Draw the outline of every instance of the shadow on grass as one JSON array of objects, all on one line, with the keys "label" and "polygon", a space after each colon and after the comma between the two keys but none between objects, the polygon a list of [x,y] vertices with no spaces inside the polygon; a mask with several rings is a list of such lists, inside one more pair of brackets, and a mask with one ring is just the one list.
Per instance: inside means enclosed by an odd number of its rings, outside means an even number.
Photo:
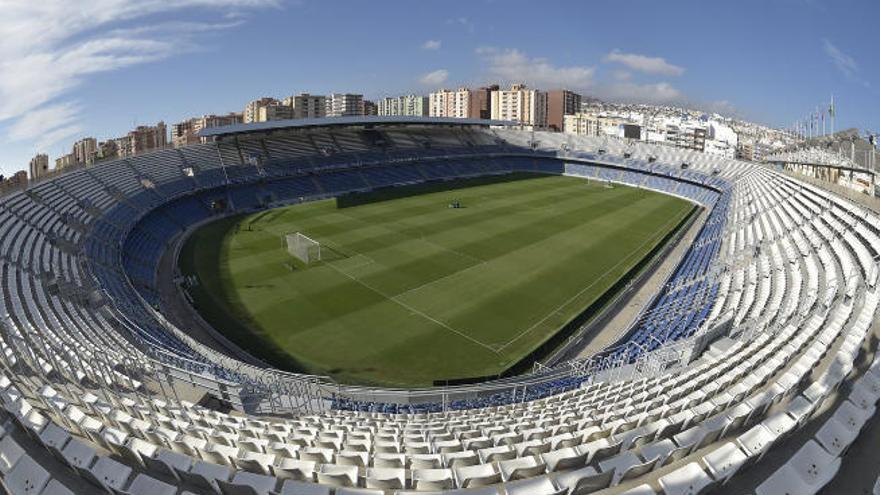
[{"label": "shadow on grass", "polygon": [[218,220],[203,227],[188,238],[180,253],[179,267],[183,275],[196,275],[199,283],[188,290],[193,302],[193,307],[206,322],[225,337],[251,355],[283,370],[296,373],[310,372],[307,368],[289,354],[263,335],[238,298],[224,289],[227,285],[220,270],[223,245],[225,237],[237,228],[243,216],[234,216]]},{"label": "shadow on grass", "polygon": [[450,191],[486,185],[526,180],[542,177],[547,177],[547,174],[528,172],[513,172],[465,179],[435,180],[417,184],[404,186],[388,186],[365,192],[355,192],[336,197],[336,206],[341,209],[363,205],[439,192]]}]

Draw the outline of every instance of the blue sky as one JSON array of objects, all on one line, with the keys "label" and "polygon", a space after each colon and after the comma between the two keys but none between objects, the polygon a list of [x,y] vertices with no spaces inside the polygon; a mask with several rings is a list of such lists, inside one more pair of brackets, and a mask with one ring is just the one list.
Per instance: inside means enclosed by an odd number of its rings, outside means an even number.
[{"label": "blue sky", "polygon": [[281,97],[298,92],[359,91],[371,98],[400,93],[426,93],[441,87],[524,81],[538,88],[569,87],[604,99],[679,104],[715,110],[783,128],[835,95],[839,128],[852,126],[880,131],[880,67],[875,33],[880,7],[876,0],[646,1],[415,0],[411,1],[257,0],[0,0],[0,169],[5,173],[24,168],[35,152],[48,152],[53,160],[82,135],[105,139],[123,134],[136,124],[169,123],[200,114],[241,111],[247,101],[263,95]]}]

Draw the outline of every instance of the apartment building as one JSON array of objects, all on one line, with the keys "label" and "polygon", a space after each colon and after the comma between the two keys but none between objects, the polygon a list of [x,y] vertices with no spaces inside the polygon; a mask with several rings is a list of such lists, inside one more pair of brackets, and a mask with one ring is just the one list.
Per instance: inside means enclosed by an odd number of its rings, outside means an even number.
[{"label": "apartment building", "polygon": [[243,122],[243,113],[232,112],[226,115],[206,115],[199,117],[192,118],[173,124],[171,128],[171,139],[173,147],[178,147],[202,142],[198,135],[202,129],[239,124]]},{"label": "apartment building", "polygon": [[29,164],[30,177],[32,181],[49,174],[49,158],[47,154],[43,153],[35,155],[30,161]]},{"label": "apartment building", "polygon": [[359,116],[364,115],[364,102],[363,95],[359,94],[339,93],[333,93],[326,99],[326,117],[354,116]]},{"label": "apartment building", "polygon": [[564,116],[574,114],[579,112],[583,98],[580,94],[564,89],[547,91],[548,106],[547,117],[547,122],[549,129],[558,132],[562,132],[564,128]]},{"label": "apartment building", "polygon": [[316,118],[321,118],[326,116],[327,108],[327,97],[323,95],[313,95],[306,93],[300,93],[302,94],[289,96],[283,100],[283,104],[293,108],[293,119]]},{"label": "apartment building", "polygon": [[378,115],[387,116],[426,116],[430,115],[429,98],[424,96],[414,95],[404,95],[406,96],[386,97],[378,102]]},{"label": "apartment building", "polygon": [[546,129],[547,125],[548,100],[546,92],[528,88],[521,84],[513,84],[510,90],[496,90],[491,93],[491,119],[515,121],[525,128],[536,129]]}]

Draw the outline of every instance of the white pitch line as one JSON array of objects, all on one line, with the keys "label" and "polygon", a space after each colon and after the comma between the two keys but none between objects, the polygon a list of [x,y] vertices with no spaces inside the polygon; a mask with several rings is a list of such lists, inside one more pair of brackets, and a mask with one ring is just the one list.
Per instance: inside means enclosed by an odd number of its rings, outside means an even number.
[{"label": "white pitch line", "polygon": [[[486,261],[463,252],[442,245],[428,239],[425,235],[423,231],[419,226],[409,225],[402,221],[398,220],[390,223],[404,228],[408,230],[414,229],[418,232],[419,236],[417,237],[406,234],[402,234],[400,231],[392,229],[384,225],[381,226],[382,229],[392,232],[393,234],[402,235],[411,241],[421,241],[445,251],[450,252],[460,257],[479,262],[484,262]],[[350,219],[355,219],[357,218],[345,213],[340,213]]]},{"label": "white pitch line", "polygon": [[399,300],[395,297],[389,296],[381,291],[352,276],[344,271],[335,266],[327,264],[332,268],[352,280],[366,288],[376,293],[410,311],[432,322],[445,328],[462,337],[491,351],[496,354],[501,354],[492,347],[466,334],[461,332],[445,323],[432,317],[405,303]]},{"label": "white pitch line", "polygon": [[656,237],[661,230],[665,230],[665,226],[674,222],[670,221],[652,235],[625,257],[623,258],[592,282],[562,304],[550,312],[540,320],[497,349],[500,351],[530,332],[536,327],[558,312],[597,283],[604,278],[612,271],[618,267],[622,263],[631,257],[650,241]]},{"label": "white pitch line", "polygon": [[473,265],[467,267],[461,270],[456,271],[443,276],[433,280],[428,281],[420,285],[413,288],[407,290],[395,296],[395,297],[400,297],[420,290],[443,280],[465,272],[469,270],[483,265],[489,262],[487,261],[480,261]]},{"label": "white pitch line", "polygon": [[463,252],[446,246],[444,246],[429,239],[419,230],[420,234],[419,240],[436,247],[444,251],[450,252],[460,257],[469,259],[475,261],[479,264],[481,263],[485,263],[486,261]]},{"label": "white pitch line", "polygon": [[[358,264],[354,266],[348,267],[349,270],[357,270],[364,267],[369,266],[376,263],[373,259],[365,255],[358,254],[354,256],[362,256],[366,258],[366,262]],[[330,265],[334,265],[340,261],[335,261],[331,262],[324,263]]]}]

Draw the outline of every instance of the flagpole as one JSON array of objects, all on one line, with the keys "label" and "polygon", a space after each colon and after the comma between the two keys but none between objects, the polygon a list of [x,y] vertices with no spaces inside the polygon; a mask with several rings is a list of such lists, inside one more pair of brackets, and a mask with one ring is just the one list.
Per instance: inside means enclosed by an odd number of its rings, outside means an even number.
[{"label": "flagpole", "polygon": [[829,108],[829,112],[831,120],[831,134],[834,135],[836,111],[834,104],[834,96],[832,92],[831,99],[831,103]]}]

